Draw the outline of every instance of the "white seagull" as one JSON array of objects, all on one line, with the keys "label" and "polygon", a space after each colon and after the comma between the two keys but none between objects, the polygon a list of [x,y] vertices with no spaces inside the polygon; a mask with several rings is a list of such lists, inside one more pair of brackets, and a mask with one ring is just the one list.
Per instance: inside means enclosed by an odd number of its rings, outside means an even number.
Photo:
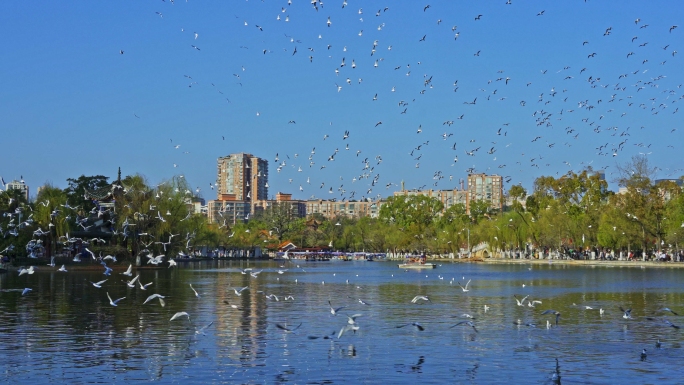
[{"label": "white seagull", "polygon": [[178,312],[174,314],[170,320],[171,321],[172,321],[178,318],[183,316],[187,316],[187,317],[189,321],[189,314],[186,312]]},{"label": "white seagull", "polygon": [[514,295],[514,297],[516,301],[518,306],[524,306],[524,301],[529,297],[527,296],[526,296],[520,300],[518,299],[516,295]]},{"label": "white seagull", "polygon": [[165,301],[163,300],[164,296],[157,294],[152,294],[145,300],[143,304],[145,304],[154,299],[158,298],[161,306],[164,307],[165,305]]},{"label": "white seagull", "polygon": [[339,311],[345,308],[344,306],[335,309],[332,305],[330,299],[328,302],[330,306],[330,311],[333,316],[336,316]]},{"label": "white seagull", "polygon": [[431,302],[427,296],[421,295],[416,295],[411,301],[411,303],[416,303],[420,300],[422,300],[426,301]]},{"label": "white seagull", "polygon": [[192,289],[194,293],[197,298],[201,298],[197,291],[193,288],[192,284],[189,284],[191,289]]},{"label": "white seagull", "polygon": [[469,291],[468,286],[471,281],[472,280],[468,280],[468,281],[465,286],[465,287],[460,284],[460,282],[457,282],[457,283],[462,290],[463,292],[467,292]]},{"label": "white seagull", "polygon": [[127,270],[124,272],[120,274],[122,274],[127,276],[132,277],[132,264],[129,264],[129,266]]},{"label": "white seagull", "polygon": [[120,299],[112,300],[112,299],[108,292],[107,291],[107,296],[109,300],[111,306],[117,306],[117,303],[121,300],[125,299],[127,297],[118,298]]},{"label": "white seagull", "polygon": [[248,289],[248,287],[244,287],[240,288],[233,288],[234,291],[237,296],[241,296],[242,291],[245,291],[243,290]]}]

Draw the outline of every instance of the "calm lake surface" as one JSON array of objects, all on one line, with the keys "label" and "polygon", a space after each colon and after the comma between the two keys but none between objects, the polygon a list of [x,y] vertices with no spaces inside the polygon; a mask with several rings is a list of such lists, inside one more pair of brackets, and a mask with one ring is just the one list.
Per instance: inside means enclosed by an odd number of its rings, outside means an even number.
[{"label": "calm lake surface", "polygon": [[[372,383],[506,383],[549,384],[682,383],[683,331],[667,326],[664,319],[684,327],[684,318],[659,309],[666,307],[684,315],[684,270],[664,268],[572,267],[560,265],[510,265],[444,264],[433,270],[405,271],[388,262],[288,262],[284,274],[278,274],[282,262],[215,261],[183,264],[170,269],[138,270],[142,283],[154,282],[145,291],[125,285],[121,269],[107,278],[100,270],[59,272],[48,266],[37,266],[35,275],[20,275],[14,270],[0,276],[0,382],[15,384],[67,383],[71,384],[152,382],[165,383],[280,383],[337,384]],[[336,336],[352,314],[362,314],[355,319],[360,330]],[[534,308],[518,306],[513,295],[543,302]],[[466,313],[476,318],[472,321],[479,332],[467,325],[452,326],[463,320]],[[141,304],[154,292],[165,296],[165,308],[156,300]],[[255,278],[241,272],[245,267],[263,271]],[[562,313],[557,327],[554,314],[540,314],[549,308]],[[336,317],[331,314],[328,300],[336,307],[345,306]],[[619,307],[632,309],[632,319],[624,319]],[[107,291],[113,299],[124,297],[115,308],[108,303]],[[427,295],[431,301],[410,302],[418,294]],[[423,332],[412,326],[396,328],[413,321],[423,326]],[[189,316],[170,321],[175,312],[187,312]],[[100,290],[90,284],[108,278]],[[467,293],[456,284],[470,281]],[[238,297],[232,288],[249,287]],[[556,358],[561,379],[555,383]],[[644,361],[639,355],[644,348],[648,351]],[[22,297],[23,288],[34,289]],[[334,334],[334,338],[309,339]],[[280,301],[265,297],[274,293]],[[200,293],[197,299],[189,284]]]}]

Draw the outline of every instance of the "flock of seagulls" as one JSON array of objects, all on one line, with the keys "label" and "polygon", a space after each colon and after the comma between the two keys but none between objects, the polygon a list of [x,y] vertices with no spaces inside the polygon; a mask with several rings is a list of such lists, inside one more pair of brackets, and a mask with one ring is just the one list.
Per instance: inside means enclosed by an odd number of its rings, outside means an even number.
[{"label": "flock of seagulls", "polygon": [[[274,6],[275,23],[265,23],[266,14],[252,22],[235,15],[249,36],[255,35],[262,41],[258,57],[269,66],[288,66],[329,70],[323,80],[334,94],[367,94],[371,107],[389,99],[399,110],[376,108],[378,118],[354,129],[331,120],[323,130],[323,140],[339,138],[324,145],[332,154],[318,157],[313,150],[308,158],[293,146],[277,151],[274,163],[277,177],[299,186],[299,193],[325,199],[380,199],[390,187],[401,185],[392,171],[390,180],[380,174],[382,156],[391,157],[392,165],[404,168],[412,164],[420,175],[411,180],[425,180],[431,173],[422,173],[428,163],[433,168],[431,181],[408,188],[440,188],[453,179],[460,155],[469,157],[464,172],[502,173],[508,183],[517,176],[547,172],[563,175],[571,164],[609,169],[614,157],[637,153],[658,145],[649,132],[655,131],[662,116],[678,113],[677,104],[684,96],[676,79],[667,76],[664,70],[676,65],[677,25],[645,24],[641,18],[609,26],[602,33],[586,29],[569,52],[579,51],[557,58],[557,69],[540,68],[527,71],[510,68],[503,61],[498,69],[480,80],[448,79],[431,64],[435,55],[427,53],[420,47],[447,34],[454,34],[451,42],[437,55],[440,60],[458,59],[465,53],[464,45],[478,46],[469,65],[476,67],[492,53],[479,35],[490,20],[485,12],[469,16],[446,13],[442,4],[412,5],[424,23],[433,18],[437,25],[413,31],[417,36],[412,44],[381,32],[399,24],[391,7],[384,7],[373,15],[381,23],[372,35],[364,28],[357,34],[346,34],[353,25],[343,15],[356,12],[345,5],[340,8],[314,1],[309,9],[311,16],[325,20],[309,38],[294,36],[289,27],[293,15],[306,15],[306,9],[290,3]],[[369,150],[368,131],[374,129],[402,136],[408,157]],[[435,112],[451,131],[437,132],[432,116],[404,118],[426,108],[447,87],[454,108]],[[248,65],[235,65],[232,88],[241,91],[255,82]],[[506,117],[498,124],[486,119],[488,127],[476,127],[483,114],[501,110],[513,116],[513,124]],[[530,14],[531,25],[558,16],[555,10],[543,9]],[[230,102],[225,88],[215,86],[219,81],[205,80],[203,86]],[[310,119],[299,114],[283,119],[283,125],[298,125]],[[360,75],[391,85],[384,90],[368,85]],[[356,167],[343,167],[343,175],[330,174],[342,170],[333,163],[341,159]],[[191,48],[199,51],[200,34],[193,32]],[[260,119],[269,107],[263,100],[255,115]],[[363,8],[358,8],[359,26],[367,25]],[[668,175],[679,175],[684,168],[658,170]],[[519,5],[509,1],[498,12],[506,12]],[[586,143],[605,143],[590,154]],[[372,153],[360,162],[351,154]],[[198,86],[191,75],[184,74],[191,87]],[[625,55],[613,56],[612,49],[625,49]],[[240,45],[246,56],[255,46]],[[610,60],[612,70],[606,69],[601,60]],[[330,186],[337,179],[343,180],[336,189]],[[285,32],[277,37],[271,34],[284,28]],[[159,23],[168,23],[158,11]],[[561,158],[579,153],[582,158]]]}]

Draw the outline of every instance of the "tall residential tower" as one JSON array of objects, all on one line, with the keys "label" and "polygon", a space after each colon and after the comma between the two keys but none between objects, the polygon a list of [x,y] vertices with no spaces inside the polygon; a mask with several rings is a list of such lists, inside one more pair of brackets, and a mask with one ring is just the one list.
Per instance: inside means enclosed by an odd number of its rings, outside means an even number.
[{"label": "tall residential tower", "polygon": [[218,199],[222,199],[222,195],[233,195],[230,200],[247,201],[266,200],[268,193],[268,162],[264,159],[259,158],[247,153],[238,153],[218,158],[218,168],[216,185],[217,189]]}]

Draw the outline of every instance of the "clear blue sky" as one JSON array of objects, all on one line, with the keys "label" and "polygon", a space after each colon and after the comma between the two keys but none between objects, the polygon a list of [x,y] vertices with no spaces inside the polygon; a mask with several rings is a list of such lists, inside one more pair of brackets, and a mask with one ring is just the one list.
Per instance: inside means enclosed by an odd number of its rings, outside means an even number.
[{"label": "clear blue sky", "polygon": [[[633,154],[646,153],[663,178],[684,176],[682,161],[684,89],[684,4],[680,1],[518,1],[374,1],[328,0],[316,11],[309,0],[247,1],[110,1],[48,2],[5,1],[0,4],[2,46],[0,107],[2,140],[0,175],[7,181],[23,176],[33,190],[46,182],[65,188],[66,178],[100,174],[115,178],[119,165],[124,175],[139,172],[154,184],[182,173],[208,199],[215,199],[216,157],[244,151],[270,160],[270,193],[290,192],[299,198],[333,198],[390,195],[404,179],[407,188],[453,188],[469,169],[511,177],[509,182],[531,189],[535,177],[581,170],[586,165],[607,169],[608,180],[617,163],[627,162]],[[275,155],[286,164],[278,174]],[[314,146],[313,167],[308,158]],[[364,168],[365,157],[373,171]],[[378,173],[376,187],[369,186]]]}]

